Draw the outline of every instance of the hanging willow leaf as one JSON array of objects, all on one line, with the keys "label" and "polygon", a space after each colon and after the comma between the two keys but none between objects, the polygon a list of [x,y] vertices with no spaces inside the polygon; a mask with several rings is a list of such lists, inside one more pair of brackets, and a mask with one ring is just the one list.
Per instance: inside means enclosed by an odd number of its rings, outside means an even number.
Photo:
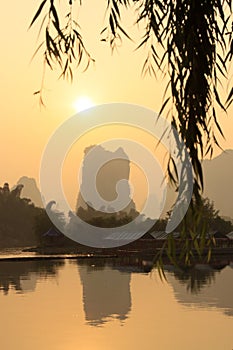
[{"label": "hanging willow leaf", "polygon": [[131,37],[127,34],[125,30],[118,24],[118,27],[121,32],[130,40],[132,41]]},{"label": "hanging willow leaf", "polygon": [[216,100],[220,107],[225,111],[226,111],[226,110],[220,99],[218,92],[215,86],[214,87],[214,92]]},{"label": "hanging willow leaf", "polygon": [[29,26],[29,30],[33,24],[39,16],[44,6],[47,1],[48,0],[43,0],[38,9]]},{"label": "hanging willow leaf", "polygon": [[40,94],[41,91],[39,90],[37,91],[36,91],[32,94],[35,95]]},{"label": "hanging willow leaf", "polygon": [[112,0],[113,6],[116,12],[120,19],[120,12],[118,7],[117,2],[116,0]]},{"label": "hanging willow leaf", "polygon": [[170,99],[170,97],[168,97],[164,102],[159,112],[159,115],[163,115],[162,114],[166,106]]},{"label": "hanging willow leaf", "polygon": [[226,102],[226,106],[229,107],[233,100],[233,89],[232,87],[228,95]]},{"label": "hanging willow leaf", "polygon": [[112,32],[115,37],[116,32],[115,31],[115,25],[114,21],[113,16],[114,15],[110,14],[109,21],[111,29]]},{"label": "hanging willow leaf", "polygon": [[218,130],[223,138],[224,138],[224,135],[222,130],[217,120],[215,109],[214,107],[213,110],[213,117],[215,122],[215,126],[216,125]]},{"label": "hanging willow leaf", "polygon": [[57,13],[56,8],[55,8],[53,3],[51,3],[50,11],[52,12],[56,25],[57,28],[60,28],[59,19]]}]

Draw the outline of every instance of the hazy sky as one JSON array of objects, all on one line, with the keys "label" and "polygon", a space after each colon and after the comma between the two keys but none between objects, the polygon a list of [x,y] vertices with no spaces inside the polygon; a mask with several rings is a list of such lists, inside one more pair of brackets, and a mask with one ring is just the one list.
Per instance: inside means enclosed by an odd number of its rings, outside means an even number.
[{"label": "hazy sky", "polygon": [[[65,120],[75,113],[74,104],[76,100],[82,96],[88,96],[96,105],[108,102],[126,102],[141,105],[158,111],[161,105],[165,82],[148,77],[142,78],[141,70],[146,53],[143,49],[135,52],[136,43],[125,40],[121,48],[112,56],[108,44],[101,42],[99,33],[104,26],[104,6],[105,2],[98,0],[86,0],[80,12],[80,20],[84,40],[88,49],[96,60],[96,64],[84,73],[78,72],[73,85],[58,79],[59,72],[47,73],[45,83],[45,95],[46,109],[39,109],[38,100],[32,93],[39,89],[42,72],[42,55],[38,55],[30,65],[30,60],[37,46],[41,40],[37,40],[38,25],[27,31],[29,24],[41,1],[24,0],[23,2],[4,2],[0,15],[0,31],[1,59],[0,71],[1,83],[0,87],[1,115],[1,164],[0,183],[7,181],[12,185],[23,175],[38,179],[41,155],[51,133]],[[226,137],[226,141],[222,140],[222,148],[233,148],[233,121],[231,117],[232,108],[227,115],[218,115]],[[130,14],[125,16],[128,30],[132,32],[134,38],[138,38],[140,34],[133,29],[134,17]],[[79,151],[89,144],[84,143]],[[93,136],[93,143],[97,140]]]}]

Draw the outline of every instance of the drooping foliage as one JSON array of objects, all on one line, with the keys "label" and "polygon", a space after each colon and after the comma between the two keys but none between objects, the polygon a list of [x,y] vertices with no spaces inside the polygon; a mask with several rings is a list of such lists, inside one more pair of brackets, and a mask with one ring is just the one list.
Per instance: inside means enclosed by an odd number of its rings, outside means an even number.
[{"label": "drooping foliage", "polygon": [[[167,112],[170,116],[173,125],[183,140],[190,156],[194,174],[194,192],[195,204],[200,203],[200,195],[204,187],[202,168],[202,158],[207,155],[212,156],[214,145],[219,145],[219,137],[223,135],[217,114],[219,109],[225,111],[232,102],[233,98],[233,88],[230,88],[225,99],[220,91],[222,80],[227,79],[229,63],[232,59],[233,52],[232,31],[232,7],[231,0],[107,0],[106,7],[107,24],[100,34],[100,39],[109,42],[112,51],[123,38],[130,39],[130,33],[126,30],[126,26],[122,21],[122,10],[132,11],[137,17],[136,23],[142,32],[141,41],[137,44],[137,48],[146,47],[148,52],[142,69],[144,73],[155,74],[158,69],[168,76],[168,84],[165,91],[164,100],[160,110],[160,114]],[[43,47],[44,53],[44,64],[52,69],[58,64],[61,70],[61,76],[72,80],[75,69],[84,64],[85,70],[94,59],[87,49],[81,35],[78,14],[75,10],[75,6],[82,6],[82,1],[64,0],[69,9],[64,20],[60,11],[59,2],[54,0],[43,0],[31,22],[30,27],[40,18],[41,22],[40,32],[44,29],[44,40],[35,52]],[[171,156],[168,165],[168,174],[171,181],[178,185],[178,180],[175,175],[173,160]],[[35,94],[39,94],[42,103],[43,81],[42,86]]]},{"label": "drooping foliage", "polygon": [[[201,161],[202,157],[207,154],[212,155],[214,143],[218,145],[217,133],[223,134],[217,119],[216,105],[224,110],[231,103],[233,96],[233,90],[231,89],[225,104],[221,100],[219,91],[220,79],[227,77],[227,64],[232,58],[233,52],[231,18],[232,13],[231,0],[108,0],[106,4],[107,8],[108,23],[101,33],[103,40],[108,41],[112,50],[123,37],[130,38],[121,21],[121,12],[126,9],[137,13],[137,22],[142,30],[142,39],[137,48],[145,45],[148,49],[148,54],[143,66],[144,72],[151,74],[156,73],[156,68],[167,72],[169,81],[166,91],[168,96],[165,100],[160,112],[162,113],[165,107],[169,108],[173,125],[178,131],[188,149],[195,175],[194,191],[197,195],[203,187],[203,179]],[[43,0],[31,22],[30,27],[41,17],[40,33],[44,29],[44,40],[37,49],[44,48],[44,64],[52,68],[58,64],[61,69],[61,76],[72,80],[75,69],[84,64],[86,70],[93,59],[86,47],[82,38],[78,15],[74,7],[77,3],[81,6],[82,2],[67,0],[68,12],[65,17],[65,25],[61,25],[64,21],[58,2],[54,0]],[[43,83],[40,89],[34,93],[40,94],[42,104]]]}]

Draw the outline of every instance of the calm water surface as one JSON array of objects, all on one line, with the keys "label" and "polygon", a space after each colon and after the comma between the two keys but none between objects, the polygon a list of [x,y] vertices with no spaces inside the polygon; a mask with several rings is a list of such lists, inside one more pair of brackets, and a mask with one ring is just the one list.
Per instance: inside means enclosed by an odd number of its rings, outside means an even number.
[{"label": "calm water surface", "polygon": [[8,350],[103,350],[156,349],[163,350],[184,349],[233,350],[233,264],[210,267],[202,265],[191,271],[181,272],[167,265],[167,282],[161,281],[156,270],[146,273],[142,262],[116,259],[85,259],[81,260],[11,261],[0,261],[0,307],[1,313],[0,336],[1,349]]}]

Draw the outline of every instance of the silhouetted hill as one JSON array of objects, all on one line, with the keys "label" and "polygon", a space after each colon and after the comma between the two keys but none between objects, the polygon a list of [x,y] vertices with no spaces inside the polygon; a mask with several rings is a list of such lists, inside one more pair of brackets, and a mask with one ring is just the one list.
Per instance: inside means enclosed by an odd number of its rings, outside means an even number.
[{"label": "silhouetted hill", "polygon": [[[83,162],[82,173],[81,191],[87,194],[87,198],[92,198],[93,189],[91,186],[92,180],[92,176],[98,168],[100,164],[103,164],[99,170],[96,177],[96,188],[100,196],[106,201],[113,201],[117,199],[118,194],[116,191],[118,181],[125,180],[124,184],[121,184],[121,197],[124,203],[130,203],[123,209],[125,213],[129,213],[131,209],[135,210],[135,204],[130,196],[129,176],[130,172],[130,161],[124,150],[120,147],[114,152],[107,150],[100,145],[94,145],[84,149],[85,157]],[[78,195],[77,204],[76,206],[77,210],[81,207],[85,209],[91,203],[86,203],[80,191]],[[111,205],[104,210],[111,212]],[[103,205],[101,201],[98,210],[102,209]]]},{"label": "silhouetted hill", "polygon": [[206,160],[203,162],[204,178],[204,185],[205,187],[204,196],[210,198],[214,203],[215,208],[219,210],[221,215],[233,218],[233,150],[226,150],[216,157],[211,160]]},{"label": "silhouetted hill", "polygon": [[[218,156],[210,160],[203,160],[204,182],[205,189],[204,193],[204,197],[208,197],[214,204],[215,209],[219,210],[221,216],[233,219],[233,150],[230,149],[223,152]],[[21,195],[22,198],[30,198],[37,207],[43,207],[40,192],[37,186],[35,179],[24,176],[18,180],[17,184],[21,184],[24,185]],[[171,206],[175,199],[177,194],[175,193],[173,189],[168,189],[166,204],[163,212],[165,216],[167,211],[171,209]],[[108,200],[112,200],[113,195],[112,195],[106,183],[104,185],[107,189],[104,193],[100,193]],[[127,160],[121,160],[122,164],[126,169],[125,173],[130,170],[128,168],[129,166]],[[101,183],[101,179],[99,177],[99,190],[103,187]],[[78,199],[77,207],[83,204]],[[115,177],[114,179],[112,188],[115,189]],[[112,179],[112,177],[108,175],[108,179]],[[114,167],[114,173],[116,173],[116,169]],[[106,197],[106,192],[110,198]],[[117,168],[119,169],[119,163]]]},{"label": "silhouetted hill", "polygon": [[27,198],[31,199],[32,203],[37,207],[43,207],[43,205],[40,192],[37,186],[36,182],[34,178],[30,178],[26,176],[22,176],[18,181],[17,184],[21,184],[24,186],[22,190],[21,197],[23,198]]},{"label": "silhouetted hill", "polygon": [[[203,163],[204,187],[204,192],[203,197],[209,198],[211,202],[214,201],[214,208],[219,211],[219,215],[230,222],[233,218],[233,150],[226,150],[219,155],[210,160],[204,160]],[[168,187],[167,192],[167,197],[165,207],[163,213],[164,217],[169,209],[170,210],[177,196],[177,194],[172,187]]]}]

